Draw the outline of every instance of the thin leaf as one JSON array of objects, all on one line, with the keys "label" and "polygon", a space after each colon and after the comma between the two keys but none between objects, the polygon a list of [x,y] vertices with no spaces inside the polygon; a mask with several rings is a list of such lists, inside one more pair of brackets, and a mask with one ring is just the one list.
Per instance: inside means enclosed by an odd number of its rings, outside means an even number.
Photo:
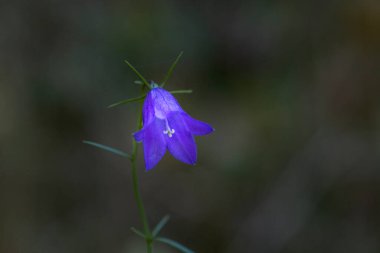
[{"label": "thin leaf", "polygon": [[[112,108],[118,106],[124,105],[133,102],[137,102],[142,100],[145,99],[146,95],[142,95],[142,96],[137,97],[123,100],[119,101],[108,106],[107,108]],[[192,90],[173,90],[175,91],[170,91],[170,93],[175,94],[189,94],[193,92]]]},{"label": "thin leaf", "polygon": [[110,108],[118,106],[127,104],[133,102],[135,102],[143,100],[146,96],[147,95],[144,95],[137,97],[123,100],[119,101],[108,106],[107,108]]},{"label": "thin leaf", "polygon": [[140,231],[133,227],[130,228],[131,230],[132,231],[139,236],[144,237],[142,238],[146,238],[146,236]]},{"label": "thin leaf", "polygon": [[171,239],[162,237],[157,237],[155,240],[166,244],[169,245],[174,248],[179,250],[180,251],[184,253],[196,253],[183,245]]},{"label": "thin leaf", "polygon": [[173,71],[175,68],[179,60],[183,54],[183,51],[181,51],[169,69],[165,77],[163,83],[162,81],[161,87],[163,87],[171,76]]},{"label": "thin leaf", "polygon": [[88,141],[84,140],[83,143],[99,148],[108,152],[110,152],[117,155],[128,158],[129,160],[131,157],[131,156],[125,152],[122,151],[105,145],[90,141]]},{"label": "thin leaf", "polygon": [[140,85],[144,85],[144,83],[143,82],[139,80],[135,80],[134,83]]},{"label": "thin leaf", "polygon": [[170,91],[171,94],[188,94],[193,92],[193,90],[177,90],[173,91]]},{"label": "thin leaf", "polygon": [[153,237],[156,237],[162,229],[167,223],[169,221],[170,217],[171,216],[167,215],[163,217],[153,230],[152,233]]},{"label": "thin leaf", "polygon": [[146,79],[141,75],[133,65],[126,60],[124,60],[125,62],[135,73],[147,87],[148,88],[150,89],[150,86]]}]

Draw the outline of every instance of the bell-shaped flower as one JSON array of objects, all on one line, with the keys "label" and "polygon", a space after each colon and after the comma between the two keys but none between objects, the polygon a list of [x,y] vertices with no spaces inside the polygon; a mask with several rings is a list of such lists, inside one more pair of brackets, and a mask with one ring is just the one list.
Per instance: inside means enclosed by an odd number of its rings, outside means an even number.
[{"label": "bell-shaped flower", "polygon": [[193,135],[205,135],[210,133],[215,130],[208,124],[197,120],[189,116],[180,106],[175,98],[169,92],[164,89],[159,87],[154,87],[147,95],[143,107],[143,128],[139,131],[134,133],[134,137],[137,142],[143,142],[145,163],[147,171],[152,168],[162,159],[167,150],[178,160],[188,164],[195,165],[197,158],[196,144]]}]

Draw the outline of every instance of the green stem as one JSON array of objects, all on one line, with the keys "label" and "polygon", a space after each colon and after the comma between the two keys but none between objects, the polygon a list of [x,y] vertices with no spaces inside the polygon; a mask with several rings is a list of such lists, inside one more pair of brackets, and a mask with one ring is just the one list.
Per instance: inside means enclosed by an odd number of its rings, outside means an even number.
[{"label": "green stem", "polygon": [[[141,222],[142,222],[146,241],[147,247],[147,253],[152,253],[152,242],[153,244],[152,234],[149,227],[148,220],[146,214],[141,196],[139,189],[136,161],[137,153],[137,143],[133,138],[132,148],[132,152],[130,161],[131,161],[132,168],[131,172],[132,176],[133,187],[134,197],[137,204],[139,214]],[[137,123],[137,129],[139,129],[141,125],[141,113],[140,111]]]}]

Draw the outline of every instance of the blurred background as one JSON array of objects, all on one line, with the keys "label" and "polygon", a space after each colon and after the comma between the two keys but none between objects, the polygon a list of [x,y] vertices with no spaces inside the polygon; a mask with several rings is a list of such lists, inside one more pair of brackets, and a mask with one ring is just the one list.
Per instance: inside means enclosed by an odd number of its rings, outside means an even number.
[{"label": "blurred background", "polygon": [[[380,252],[380,5],[378,0],[324,1],[179,1],[169,0],[153,1],[87,0],[78,1],[17,0],[0,2],[0,253],[62,253],[71,252],[112,253],[145,252],[144,242],[130,231],[130,227],[141,227],[132,193],[129,161],[81,143],[84,138],[129,151],[137,113],[137,104],[110,109],[105,108],[111,103],[138,95],[140,87],[132,82],[137,78],[122,60],[127,59],[147,78],[159,82],[178,53],[183,50],[184,54],[167,86],[168,90],[193,89],[195,93],[176,95],[183,108],[194,117],[210,123],[217,130],[212,135],[197,138],[199,158],[195,167],[182,164],[167,154],[153,171],[145,172],[140,146],[139,173],[143,197],[151,225],[168,213],[172,219],[162,233],[201,253],[229,253]],[[178,251],[156,243],[156,253],[173,253]]]}]

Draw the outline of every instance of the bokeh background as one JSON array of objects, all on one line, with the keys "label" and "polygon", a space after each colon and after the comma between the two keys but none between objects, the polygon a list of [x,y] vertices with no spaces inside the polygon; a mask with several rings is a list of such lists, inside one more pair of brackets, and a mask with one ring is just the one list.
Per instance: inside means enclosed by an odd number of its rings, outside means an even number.
[{"label": "bokeh background", "polygon": [[[122,1],[118,0],[44,1],[15,0],[0,2],[0,253],[63,253],[70,252],[113,253],[144,252],[144,242],[130,231],[130,226],[141,227],[133,199],[129,163],[121,158],[80,143],[84,138],[129,151],[137,113],[137,104],[107,110],[107,104],[139,95],[139,87],[132,82],[137,78],[122,60],[128,59],[149,79],[160,81],[177,54],[183,49],[184,55],[168,85],[168,89],[193,89],[195,93],[176,95],[182,106],[194,117],[210,123],[217,131],[211,135],[197,138],[199,160],[195,167],[182,164],[167,154],[154,170],[145,173],[140,148],[139,171],[143,196],[151,225],[168,213],[172,219],[162,233],[201,253],[229,253],[380,252],[380,5],[378,0],[288,1],[173,1]],[[166,246],[156,244],[156,253],[178,252]]]}]

